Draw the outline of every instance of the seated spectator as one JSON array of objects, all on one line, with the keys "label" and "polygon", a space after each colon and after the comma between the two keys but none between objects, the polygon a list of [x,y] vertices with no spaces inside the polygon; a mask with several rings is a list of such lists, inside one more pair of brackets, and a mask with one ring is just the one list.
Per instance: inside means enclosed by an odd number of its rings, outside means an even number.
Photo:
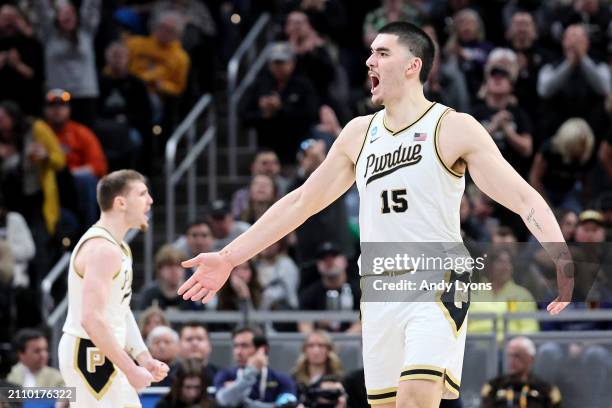
[{"label": "seated spectator", "polygon": [[49,357],[47,340],[42,332],[34,329],[22,329],[15,335],[15,347],[19,362],[12,367],[7,379],[10,382],[26,387],[60,387],[65,384],[60,373],[57,369],[48,366],[48,357]]},{"label": "seated spectator", "polygon": [[305,406],[316,407],[324,407],[345,408],[349,406],[347,403],[347,394],[339,376],[335,375],[325,375],[308,388],[305,394]]},{"label": "seated spectator", "polygon": [[418,9],[413,5],[400,0],[384,0],[380,7],[368,13],[365,17],[363,25],[363,36],[364,45],[369,49],[371,44],[381,28],[389,23],[399,21],[404,21],[419,25],[423,22],[423,17]]},{"label": "seated spectator", "polygon": [[[191,360],[197,362],[200,368],[202,375],[212,381],[219,370],[217,366],[209,362],[209,358],[213,350],[208,331],[203,324],[196,322],[188,322],[180,328],[180,347],[179,356],[181,360]],[[174,370],[171,367],[171,376]]]},{"label": "seated spectator", "polygon": [[[354,249],[351,239],[344,199],[340,198],[321,211],[307,219],[295,232],[297,237],[296,254],[298,265],[306,265],[313,262],[316,258],[317,250],[322,240],[331,241],[349,258],[353,257]],[[326,147],[324,142],[320,140],[308,139],[300,143],[297,157],[299,165],[296,176],[291,185],[290,190],[298,189],[305,181],[320,165],[326,157]],[[302,281],[302,286],[313,281],[308,279]]]},{"label": "seated spectator", "polygon": [[98,180],[106,174],[108,169],[106,157],[98,139],[88,127],[71,119],[71,94],[61,89],[53,89],[47,93],[44,111],[45,121],[54,131],[66,155],[66,163],[74,179],[81,213],[82,228],[86,229],[98,219],[98,206],[96,196],[96,188]]},{"label": "seated spectator", "polygon": [[0,172],[0,183],[5,200],[6,207],[10,211],[16,211],[22,214],[28,223],[39,243],[42,235],[46,232],[50,235],[54,235],[60,216],[60,204],[56,173],[66,166],[66,158],[54,133],[42,120],[36,120],[31,123],[26,119],[17,105],[9,101],[2,101],[0,105],[0,159],[2,163],[2,168]]},{"label": "seated spectator", "polygon": [[[137,167],[150,171],[150,166],[152,150],[152,114],[147,89],[144,83],[137,77],[129,73],[129,51],[121,42],[114,42],[107,47],[105,52],[106,64],[99,79],[100,96],[98,100],[98,110],[101,118],[113,121],[115,126],[105,125],[108,131],[122,131],[128,135],[129,141],[124,148],[130,154],[130,160],[127,164],[135,167],[137,158],[141,157]],[[97,127],[103,126],[97,121]],[[141,146],[145,146],[141,155]]]},{"label": "seated spectator", "polygon": [[156,305],[163,310],[201,310],[200,303],[185,300],[177,294],[178,289],[185,280],[185,271],[181,266],[181,262],[187,259],[186,255],[172,245],[168,244],[161,247],[157,252],[155,256],[155,260],[156,280],[144,288],[140,296],[140,308],[144,309],[152,305]]},{"label": "seated spectator", "polygon": [[580,25],[569,25],[563,35],[563,47],[564,57],[556,62],[544,65],[540,71],[538,79],[538,92],[544,101],[546,110],[542,112],[541,127],[544,136],[553,134],[558,127],[569,118],[578,117],[585,119],[593,130],[594,134],[600,137],[608,131],[608,121],[604,105],[606,96],[611,90],[611,80],[609,67],[605,63],[591,57],[589,53],[589,39],[585,27]]},{"label": "seated spectator", "polygon": [[490,233],[483,224],[477,221],[474,215],[474,210],[472,202],[467,194],[463,194],[460,206],[460,217],[461,233],[464,240],[468,240],[476,242],[483,242],[490,241],[491,237]]},{"label": "seated spectator", "polygon": [[215,241],[210,224],[204,220],[196,220],[188,225],[185,231],[185,235],[178,238],[173,245],[178,249],[187,254],[188,258],[194,257],[201,253],[212,252],[214,251]]},{"label": "seated spectator", "polygon": [[171,326],[163,311],[159,306],[153,305],[147,308],[140,314],[138,323],[141,334],[143,339],[147,338],[149,333],[157,326]]},{"label": "seated spectator", "polygon": [[285,42],[272,44],[268,57],[268,68],[261,77],[248,91],[241,108],[244,124],[256,128],[259,144],[273,147],[283,164],[291,164],[294,160],[294,156],[300,141],[306,137],[311,126],[315,123],[318,104],[316,92],[311,82],[306,78],[295,72],[295,56],[289,44]]},{"label": "seated spectator", "polygon": [[278,200],[277,190],[272,178],[262,174],[260,174],[253,177],[249,186],[249,195],[248,206],[242,213],[240,217],[241,220],[250,224],[254,223]]},{"label": "seated spectator", "polygon": [[533,375],[532,371],[536,350],[534,343],[526,337],[515,337],[506,344],[505,352],[507,373],[487,382],[483,387],[481,393],[482,399],[481,408],[499,408],[531,406],[539,406],[555,408],[561,408],[561,393],[557,387],[544,381]]},{"label": "seated spectator", "polygon": [[33,5],[38,20],[37,29],[37,34],[44,48],[46,85],[48,89],[64,89],[72,95],[73,118],[77,121],[91,127],[96,115],[96,100],[99,95],[94,42],[100,19],[101,0],[82,0],[79,12],[70,1],[58,2],[55,8],[49,0],[34,0]]},{"label": "seated spectator", "polygon": [[303,393],[309,388],[318,383],[326,376],[331,375],[341,378],[343,374],[342,362],[337,354],[332,340],[327,332],[320,330],[316,330],[307,335],[302,347],[302,352],[298,358],[292,374],[300,392]]},{"label": "seated spectator", "polygon": [[483,101],[475,105],[472,111],[474,116],[486,129],[491,135],[497,146],[504,157],[518,173],[525,177],[529,170],[530,160],[533,150],[533,143],[531,122],[527,114],[517,103],[516,98],[513,94],[513,87],[518,75],[518,65],[516,53],[508,49],[496,48],[489,55],[485,69],[485,77],[482,89]]},{"label": "seated spectator", "polygon": [[0,89],[0,100],[8,99],[15,101],[26,114],[40,116],[42,103],[44,70],[43,63],[43,52],[41,44],[27,32],[27,25],[19,9],[14,4],[5,4],[0,7],[0,81],[3,85]]},{"label": "seated spectator", "polygon": [[595,139],[591,128],[585,120],[578,118],[572,118],[563,123],[553,138],[543,143],[535,157],[530,176],[530,184],[554,207],[573,211],[579,213],[582,209],[582,187],[593,164]]},{"label": "seated spectator", "polygon": [[211,382],[211,380],[203,374],[200,368],[199,362],[191,359],[180,362],[173,381],[170,387],[170,391],[156,403],[155,408],[173,408],[196,407],[208,408],[214,406],[214,401],[208,396],[207,389]]},{"label": "seated spectator", "polygon": [[[323,242],[318,249],[316,265],[320,278],[299,292],[300,310],[359,310],[359,305],[361,293],[359,285],[353,281],[348,280],[347,270],[348,262],[346,258],[332,242]],[[340,331],[347,332],[359,332],[361,328],[359,321],[353,323],[343,322],[337,322],[320,321],[315,323],[309,322],[299,322],[299,328],[302,333],[309,333],[316,328],[336,332]]]},{"label": "seated spectator", "polygon": [[208,209],[207,221],[208,221],[215,239],[214,250],[221,250],[233,240],[244,232],[249,228],[250,224],[242,221],[235,221],[232,215],[229,205],[224,200],[215,200],[209,204]]},{"label": "seated spectator", "polygon": [[458,65],[457,58],[452,58],[447,61],[442,59],[443,55],[441,55],[437,33],[432,25],[428,24],[420,27],[427,33],[434,43],[436,50],[433,63],[429,77],[424,86],[425,95],[429,99],[453,108],[459,112],[471,113],[471,99],[465,78]]},{"label": "seated spectator", "polygon": [[575,232],[578,222],[578,217],[576,213],[570,210],[563,210],[559,212],[557,219],[563,235],[564,240],[569,243],[574,241]]},{"label": "seated spectator", "polygon": [[14,277],[15,263],[13,254],[10,245],[7,241],[0,240],[0,310],[4,310],[0,317],[0,325],[5,329],[0,332],[0,342],[9,342],[13,340],[13,335],[16,322],[17,311],[16,308],[15,291],[12,284]]},{"label": "seated spectator", "polygon": [[259,283],[263,291],[261,308],[265,310],[292,309],[297,309],[299,305],[297,293],[300,277],[298,268],[293,261],[286,253],[286,238],[263,250],[260,254],[255,264],[258,272]]},{"label": "seated spectator", "polygon": [[216,400],[219,405],[233,407],[238,406],[272,408],[278,397],[284,394],[291,394],[296,397],[296,386],[290,377],[273,369],[269,365],[268,357],[269,345],[267,339],[260,330],[251,327],[237,328],[232,334],[233,350],[233,357],[237,366],[219,371],[215,377],[214,384],[216,391]]},{"label": "seated spectator", "polygon": [[16,212],[8,211],[3,194],[0,191],[0,240],[6,241],[10,245],[11,251],[14,257],[14,273],[13,286],[18,287],[29,287],[29,282],[28,267],[29,263],[34,257],[36,250],[30,229],[22,215]]},{"label": "seated spectator", "polygon": [[493,48],[492,44],[486,41],[484,23],[476,10],[466,8],[456,12],[453,18],[453,29],[452,33],[444,47],[446,59],[455,60],[465,77],[468,89],[470,95],[476,95],[483,79],[483,70],[489,53]]},{"label": "seated spectator", "polygon": [[262,298],[262,290],[259,281],[256,267],[252,261],[247,261],[235,267],[232,271],[229,280],[229,284],[224,285],[218,293],[218,297],[217,310],[234,311],[238,311],[259,309]]},{"label": "seated spectator", "polygon": [[[173,329],[167,326],[157,326],[148,334],[146,341],[147,346],[153,358],[165,363],[170,367],[175,363],[179,353],[179,336]],[[170,381],[170,377],[167,377],[161,382],[154,384],[158,386],[168,386]]]},{"label": "seated spectator", "polygon": [[[262,174],[272,178],[277,188],[278,196],[281,197],[285,195],[289,186],[288,180],[280,174],[281,168],[278,157],[273,150],[265,149],[261,149],[256,154],[251,164],[250,172],[252,177]],[[231,202],[231,207],[234,218],[238,219],[243,212],[248,206],[248,201],[250,190],[248,185],[234,192]]]},{"label": "seated spectator", "polygon": [[[527,289],[515,283],[512,276],[514,272],[513,257],[511,250],[501,247],[496,247],[489,252],[486,261],[486,278],[481,279],[482,282],[490,282],[492,290],[480,290],[471,292],[471,300],[470,311],[474,313],[479,312],[494,313],[498,315],[497,330],[497,340],[502,342],[504,333],[503,314],[517,312],[533,312],[537,310],[537,306],[533,297]],[[510,333],[526,333],[537,332],[539,328],[537,321],[530,319],[514,319],[509,321],[508,328]],[[489,320],[473,320],[468,323],[468,333],[490,333],[493,329],[493,322]]]},{"label": "seated spectator", "polygon": [[310,134],[311,137],[316,140],[321,140],[325,141],[326,147],[326,151],[330,151],[329,150],[342,130],[342,126],[340,124],[333,108],[327,105],[322,105],[319,109],[319,122],[311,129]]},{"label": "seated spectator", "polygon": [[130,56],[129,71],[146,83],[149,89],[153,111],[153,122],[157,124],[162,123],[162,117],[167,122],[173,124],[175,119],[173,110],[174,100],[182,94],[186,86],[190,62],[189,57],[182,47],[180,41],[183,28],[183,21],[179,13],[166,11],[159,14],[152,24],[152,33],[149,37],[141,36],[133,36],[127,40],[126,45],[129,50]]}]

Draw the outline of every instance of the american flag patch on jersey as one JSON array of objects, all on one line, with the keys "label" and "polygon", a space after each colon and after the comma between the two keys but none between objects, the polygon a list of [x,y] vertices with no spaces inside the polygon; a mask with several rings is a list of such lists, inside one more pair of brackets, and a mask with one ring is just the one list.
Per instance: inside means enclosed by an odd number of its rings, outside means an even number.
[{"label": "american flag patch on jersey", "polygon": [[425,141],[427,137],[427,133],[414,132],[414,141]]}]

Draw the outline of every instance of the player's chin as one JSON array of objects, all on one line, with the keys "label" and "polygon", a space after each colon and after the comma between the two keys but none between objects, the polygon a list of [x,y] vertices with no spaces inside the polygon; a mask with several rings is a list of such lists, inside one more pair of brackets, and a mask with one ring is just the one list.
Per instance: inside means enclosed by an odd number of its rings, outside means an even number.
[{"label": "player's chin", "polygon": [[371,101],[374,106],[380,106],[383,104],[383,100],[382,99],[379,95],[373,95],[375,94],[371,95]]}]

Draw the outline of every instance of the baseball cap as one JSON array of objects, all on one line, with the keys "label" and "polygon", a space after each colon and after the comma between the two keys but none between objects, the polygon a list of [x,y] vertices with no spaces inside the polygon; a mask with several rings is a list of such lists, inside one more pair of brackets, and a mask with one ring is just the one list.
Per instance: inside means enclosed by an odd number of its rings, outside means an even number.
[{"label": "baseball cap", "polygon": [[316,255],[317,259],[320,259],[325,257],[329,255],[335,256],[341,254],[341,252],[337,246],[334,243],[330,241],[326,241],[321,244],[317,249]]},{"label": "baseball cap", "polygon": [[231,209],[229,205],[226,201],[222,200],[215,200],[210,203],[208,207],[208,213],[212,218],[218,217],[222,217],[230,213],[231,213]]},{"label": "baseball cap", "polygon": [[68,104],[71,99],[71,94],[67,91],[57,88],[55,88],[48,91],[45,97],[45,103],[49,105],[59,105]]},{"label": "baseball cap", "polygon": [[604,225],[604,219],[601,213],[600,212],[595,210],[590,209],[584,211],[579,214],[578,219],[578,224],[580,224],[591,221],[596,223],[600,225]]},{"label": "baseball cap", "polygon": [[277,42],[272,45],[269,51],[268,56],[268,61],[289,61],[294,59],[294,54],[289,43],[287,42]]}]

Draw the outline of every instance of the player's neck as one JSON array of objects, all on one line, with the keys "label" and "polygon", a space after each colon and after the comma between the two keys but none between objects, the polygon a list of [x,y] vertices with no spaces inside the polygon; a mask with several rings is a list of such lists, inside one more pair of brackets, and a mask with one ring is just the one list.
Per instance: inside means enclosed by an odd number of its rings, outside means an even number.
[{"label": "player's neck", "polygon": [[108,230],[115,239],[119,243],[123,241],[129,229],[129,228],[123,220],[116,216],[111,215],[106,213],[102,213],[99,220],[96,224]]},{"label": "player's neck", "polygon": [[391,129],[395,130],[404,128],[419,119],[427,109],[431,106],[432,102],[426,99],[424,95],[421,86],[417,89],[413,88],[409,91],[402,93],[402,97],[385,105],[385,125]]}]

